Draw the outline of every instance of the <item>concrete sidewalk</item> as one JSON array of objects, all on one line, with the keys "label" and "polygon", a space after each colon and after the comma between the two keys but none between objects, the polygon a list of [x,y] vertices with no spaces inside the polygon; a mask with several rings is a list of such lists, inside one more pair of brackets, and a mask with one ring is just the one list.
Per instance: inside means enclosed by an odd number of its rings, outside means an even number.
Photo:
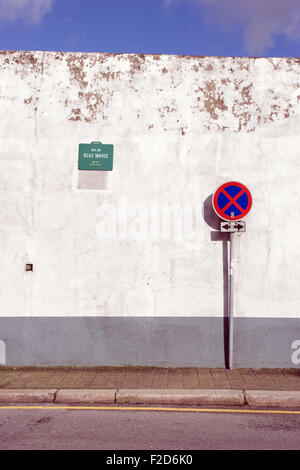
[{"label": "concrete sidewalk", "polygon": [[231,370],[219,369],[178,368],[134,367],[64,367],[34,368],[30,367],[14,368],[3,366],[0,369],[0,403],[12,402],[17,403],[51,402],[58,403],[131,403],[192,404],[278,406],[300,406],[300,369],[235,369]]},{"label": "concrete sidewalk", "polygon": [[3,366],[0,369],[0,389],[47,389],[51,388],[60,389],[178,389],[225,389],[258,390],[287,390],[300,391],[300,369],[235,369],[231,370],[219,369],[184,368],[129,367],[43,367],[26,367],[14,368]]}]

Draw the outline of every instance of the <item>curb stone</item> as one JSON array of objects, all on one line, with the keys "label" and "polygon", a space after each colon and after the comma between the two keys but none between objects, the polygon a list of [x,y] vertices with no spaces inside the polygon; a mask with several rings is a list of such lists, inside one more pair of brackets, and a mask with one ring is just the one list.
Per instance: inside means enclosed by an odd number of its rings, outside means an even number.
[{"label": "curb stone", "polygon": [[300,391],[248,390],[218,389],[107,389],[0,389],[0,403],[4,404],[7,403],[72,403],[133,404],[194,405],[235,406],[266,407],[300,407]]},{"label": "curb stone", "polygon": [[61,389],[57,391],[55,398],[55,403],[96,403],[111,404],[116,402],[116,396],[117,390],[113,389]]},{"label": "curb stone", "polygon": [[244,394],[242,390],[222,389],[211,390],[203,389],[139,389],[135,390],[129,389],[121,389],[117,392],[116,399],[116,403],[155,404],[167,404],[190,405],[237,405],[241,406],[245,404]]},{"label": "curb stone", "polygon": [[300,407],[300,391],[276,391],[254,390],[245,390],[245,401],[247,405],[252,406],[278,407]]},{"label": "curb stone", "polygon": [[58,389],[0,389],[0,403],[54,403],[55,395]]}]

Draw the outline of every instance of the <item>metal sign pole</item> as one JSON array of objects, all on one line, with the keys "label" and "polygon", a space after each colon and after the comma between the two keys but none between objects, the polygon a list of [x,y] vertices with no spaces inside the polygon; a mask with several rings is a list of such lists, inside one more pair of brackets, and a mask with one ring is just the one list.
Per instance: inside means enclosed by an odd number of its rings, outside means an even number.
[{"label": "metal sign pole", "polygon": [[229,334],[228,338],[229,344],[227,345],[229,350],[228,366],[231,370],[233,367],[233,332],[234,310],[234,272],[235,244],[234,232],[246,232],[246,227],[245,222],[241,220],[241,219],[248,214],[252,206],[252,197],[248,188],[241,183],[234,181],[230,181],[220,186],[214,194],[212,200],[213,209],[222,221],[220,225],[221,232],[225,232],[230,233],[230,249],[229,257],[230,261],[229,265],[228,282],[228,318]]},{"label": "metal sign pole", "polygon": [[234,298],[234,255],[235,257],[234,248],[234,232],[230,232],[230,261],[229,284],[229,339],[229,368],[232,369],[233,367],[233,320],[234,310],[233,306]]}]

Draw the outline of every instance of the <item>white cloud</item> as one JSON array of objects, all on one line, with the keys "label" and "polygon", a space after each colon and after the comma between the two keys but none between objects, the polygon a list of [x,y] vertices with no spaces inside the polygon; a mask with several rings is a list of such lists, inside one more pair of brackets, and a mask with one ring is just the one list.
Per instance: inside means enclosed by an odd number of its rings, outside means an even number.
[{"label": "white cloud", "polygon": [[287,24],[284,32],[286,36],[292,39],[300,39],[300,7],[295,13],[291,19]]},{"label": "white cloud", "polygon": [[260,54],[268,48],[272,46],[274,42],[274,35],[280,34],[292,40],[300,40],[300,0],[164,0],[164,4],[169,7],[184,3],[188,3],[201,8],[199,11],[204,20],[216,24],[228,32],[235,27],[242,27],[245,46],[247,53],[255,55]]},{"label": "white cloud", "polygon": [[0,0],[0,21],[8,21],[13,22],[19,19],[35,24],[40,23],[45,15],[47,13],[51,10],[54,0]]}]

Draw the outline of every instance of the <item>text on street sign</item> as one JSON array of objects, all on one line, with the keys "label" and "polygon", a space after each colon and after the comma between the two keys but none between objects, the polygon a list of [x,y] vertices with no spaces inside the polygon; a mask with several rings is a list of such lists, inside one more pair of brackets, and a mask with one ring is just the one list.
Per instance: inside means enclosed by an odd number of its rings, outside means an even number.
[{"label": "text on street sign", "polygon": [[93,142],[90,144],[79,144],[78,163],[78,170],[88,170],[111,171],[113,168],[113,145],[109,144],[103,144],[100,142]]}]

